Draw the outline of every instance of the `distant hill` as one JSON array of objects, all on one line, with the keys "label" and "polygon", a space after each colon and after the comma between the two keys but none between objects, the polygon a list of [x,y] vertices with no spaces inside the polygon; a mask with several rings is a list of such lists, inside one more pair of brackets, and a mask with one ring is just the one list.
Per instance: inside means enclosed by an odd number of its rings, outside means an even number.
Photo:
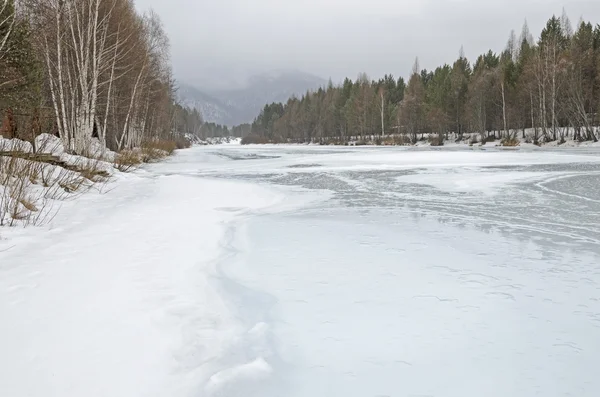
[{"label": "distant hill", "polygon": [[223,103],[218,99],[192,86],[181,84],[177,92],[179,101],[185,106],[192,108],[198,109],[201,113],[205,121],[214,122],[221,124],[228,124],[227,120],[230,120],[235,113],[235,109],[230,107]]},{"label": "distant hill", "polygon": [[180,101],[185,105],[199,110],[206,121],[232,126],[253,121],[265,104],[275,102],[285,102],[293,95],[300,96],[308,90],[314,90],[325,85],[327,81],[316,76],[296,71],[276,71],[265,73],[251,77],[243,87],[231,90],[209,91],[187,85],[181,85],[178,94]]}]

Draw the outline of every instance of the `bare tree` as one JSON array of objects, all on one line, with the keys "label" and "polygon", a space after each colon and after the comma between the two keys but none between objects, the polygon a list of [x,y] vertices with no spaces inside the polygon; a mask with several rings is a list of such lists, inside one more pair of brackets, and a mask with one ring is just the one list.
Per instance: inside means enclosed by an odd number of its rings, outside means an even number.
[{"label": "bare tree", "polygon": [[6,54],[6,49],[8,41],[15,23],[14,6],[11,0],[0,0],[0,60],[2,60]]},{"label": "bare tree", "polygon": [[386,107],[385,94],[386,94],[385,87],[381,86],[379,89],[378,95],[379,99],[378,104],[380,112],[381,124],[381,137],[385,136],[385,111]]},{"label": "bare tree", "polygon": [[111,32],[111,15],[118,0],[31,0],[30,5],[30,12],[35,15],[34,21],[41,50],[45,61],[46,71],[59,133],[66,147],[75,152],[83,154],[87,152],[94,130],[98,128],[98,106],[99,92],[102,85],[101,77],[106,69],[110,69],[112,65],[111,59],[115,54],[115,49],[107,45]]}]

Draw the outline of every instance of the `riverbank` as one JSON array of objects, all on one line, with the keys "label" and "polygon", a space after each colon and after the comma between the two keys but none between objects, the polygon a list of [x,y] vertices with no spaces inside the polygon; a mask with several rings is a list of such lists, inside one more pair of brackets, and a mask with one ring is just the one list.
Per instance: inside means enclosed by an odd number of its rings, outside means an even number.
[{"label": "riverbank", "polygon": [[18,226],[41,225],[47,222],[57,214],[55,208],[91,190],[104,191],[110,180],[119,174],[132,171],[144,164],[161,161],[173,154],[176,149],[190,147],[188,140],[168,141],[151,141],[144,144],[140,149],[126,150],[116,153],[109,150],[96,139],[92,140],[85,155],[74,155],[67,152],[60,138],[47,134],[41,134],[34,139],[33,143],[16,139],[7,139],[0,137],[0,226]]},{"label": "riverbank", "polygon": [[250,135],[243,138],[240,143],[244,145],[287,144],[302,144],[326,146],[396,146],[425,148],[429,147],[442,148],[473,148],[492,147],[512,149],[526,148],[559,147],[571,148],[576,147],[600,147],[600,142],[591,140],[583,140],[575,139],[573,132],[566,133],[563,140],[549,140],[537,135],[533,130],[527,130],[526,133],[516,132],[509,138],[502,138],[502,133],[486,135],[465,133],[461,135],[452,133],[446,134],[441,137],[437,134],[420,134],[412,140],[406,135],[401,134],[356,136],[343,137],[316,137],[308,140],[300,141],[287,140],[278,138],[272,139],[255,135]]}]

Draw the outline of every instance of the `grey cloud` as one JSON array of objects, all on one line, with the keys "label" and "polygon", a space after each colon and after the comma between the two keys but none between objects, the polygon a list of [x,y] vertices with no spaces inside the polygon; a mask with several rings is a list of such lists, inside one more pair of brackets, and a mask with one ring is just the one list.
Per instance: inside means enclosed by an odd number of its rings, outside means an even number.
[{"label": "grey cloud", "polygon": [[171,39],[174,68],[179,79],[201,85],[242,81],[248,74],[273,69],[297,69],[338,81],[347,76],[354,77],[362,71],[376,78],[386,73],[407,76],[417,55],[423,68],[432,68],[455,60],[462,44],[470,60],[488,49],[500,51],[505,45],[512,28],[519,33],[526,18],[532,32],[536,37],[551,14],[561,14],[564,6],[575,26],[580,17],[595,23],[600,22],[600,0],[507,0],[503,1],[463,0],[367,0],[169,0],[136,0],[139,10],[154,8],[159,14]]}]

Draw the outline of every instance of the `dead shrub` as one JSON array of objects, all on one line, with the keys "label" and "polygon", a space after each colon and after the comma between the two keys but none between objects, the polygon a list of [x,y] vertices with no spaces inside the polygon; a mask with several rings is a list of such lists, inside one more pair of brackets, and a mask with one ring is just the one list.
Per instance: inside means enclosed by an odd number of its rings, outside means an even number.
[{"label": "dead shrub", "polygon": [[162,160],[167,157],[173,154],[178,148],[178,143],[173,140],[158,140],[154,141],[147,141],[142,144],[141,151],[141,158],[142,162],[146,163],[150,163]]},{"label": "dead shrub", "polygon": [[520,145],[520,141],[517,138],[513,137],[506,137],[508,138],[504,138],[501,142],[501,145],[507,147],[516,147]]},{"label": "dead shrub", "polygon": [[47,166],[41,167],[40,175],[40,179],[43,187],[50,187],[50,186],[52,182],[52,178],[55,171],[56,166],[49,165],[45,165]]},{"label": "dead shrub", "polygon": [[32,184],[37,184],[39,180],[40,181],[44,163],[33,163],[29,174],[29,179]]},{"label": "dead shrub", "polygon": [[151,141],[145,141],[142,145],[142,150],[146,149],[150,149],[163,151],[167,153],[167,155],[172,155],[177,148],[177,142],[170,140],[153,140]]},{"label": "dead shrub", "polygon": [[35,213],[45,206],[38,193],[32,188],[34,176],[37,165],[33,162],[22,159],[15,156],[0,156],[0,226],[8,225],[13,226],[16,221],[24,221],[25,224],[32,223]]},{"label": "dead shrub", "polygon": [[104,162],[81,157],[71,159],[67,162],[60,161],[50,156],[25,156],[22,152],[9,150],[0,155],[0,226],[29,225],[38,225],[48,221],[56,212],[51,210],[55,201],[74,198],[100,183],[105,182],[109,179],[110,175]]},{"label": "dead shrub", "polygon": [[66,180],[62,180],[57,183],[57,185],[61,187],[66,193],[74,193],[78,191],[83,185],[84,187],[84,179],[68,179]]},{"label": "dead shrub", "polygon": [[141,154],[139,151],[129,150],[124,150],[115,155],[115,160],[113,166],[121,172],[128,172],[133,170],[137,168],[142,162]]},{"label": "dead shrub", "polygon": [[90,181],[95,183],[102,182],[106,181],[110,176],[108,172],[100,166],[100,160],[82,160],[79,164],[75,166],[76,171],[79,172],[82,177]]},{"label": "dead shrub", "polygon": [[82,186],[85,179],[75,172],[60,167],[56,167],[47,167],[44,171],[44,198],[50,200],[63,200],[69,197],[69,194],[78,190]]},{"label": "dead shrub", "polygon": [[437,146],[435,147],[443,146],[444,144],[444,138],[442,134],[432,134],[428,136],[428,141],[430,144],[430,146]]},{"label": "dead shrub", "polygon": [[410,145],[410,141],[403,135],[392,135],[394,136],[389,136],[383,139],[382,144],[382,145],[387,146],[401,146]]},{"label": "dead shrub", "polygon": [[243,138],[242,137],[241,143],[242,145],[257,144],[266,144],[270,142],[267,138],[254,134],[250,134]]},{"label": "dead shrub", "polygon": [[330,138],[326,140],[325,144],[328,145],[342,145],[345,143],[339,138]]},{"label": "dead shrub", "polygon": [[19,198],[18,201],[24,208],[31,212],[35,212],[39,211],[35,204],[28,199],[24,198]]},{"label": "dead shrub", "polygon": [[90,160],[83,158],[67,168],[58,166],[52,167],[51,171],[45,172],[46,184],[48,188],[45,191],[44,197],[48,199],[57,200],[64,200],[77,197],[89,190],[97,183],[106,182],[110,175],[104,170],[100,168],[98,161]]},{"label": "dead shrub", "polygon": [[496,139],[495,135],[492,135],[482,138],[481,144],[484,145],[486,145],[488,143],[493,143],[497,140]]},{"label": "dead shrub", "polygon": [[184,136],[180,135],[174,138],[174,141],[177,149],[186,149],[191,147],[192,146],[192,142]]},{"label": "dead shrub", "polygon": [[168,156],[168,153],[163,150],[158,149],[154,148],[146,147],[147,148],[142,148],[141,157],[142,162],[145,163],[149,163],[156,162],[162,160]]}]

